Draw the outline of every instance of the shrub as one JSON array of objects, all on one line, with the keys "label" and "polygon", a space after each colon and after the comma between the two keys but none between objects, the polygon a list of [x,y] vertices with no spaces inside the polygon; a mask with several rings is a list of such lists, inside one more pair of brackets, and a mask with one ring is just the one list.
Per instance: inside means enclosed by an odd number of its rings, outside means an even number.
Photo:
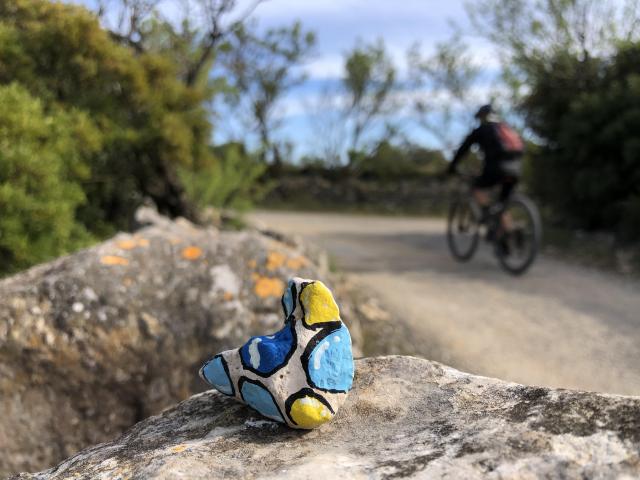
[{"label": "shrub", "polygon": [[176,166],[203,163],[209,155],[210,125],[205,103],[212,93],[207,86],[188,87],[179,77],[179,68],[171,58],[153,53],[139,53],[114,41],[107,31],[101,28],[95,16],[82,7],[40,0],[14,0],[10,2],[0,2],[0,84],[18,82],[34,96],[41,99],[44,110],[57,109],[82,111],[101,134],[102,149],[90,153],[85,162],[90,168],[90,178],[84,185],[86,203],[77,213],[85,227],[103,236],[118,228],[128,228],[134,211],[145,197],[150,197],[164,214],[190,216],[190,210],[176,176]]},{"label": "shrub", "polygon": [[640,239],[640,223],[636,222],[638,209],[636,200],[640,194],[640,170],[638,162],[640,155],[640,141],[637,136],[640,125],[640,74],[636,71],[640,60],[640,44],[620,45],[618,52],[610,59],[579,59],[566,52],[560,52],[552,61],[538,65],[531,91],[524,105],[532,127],[542,140],[542,145],[533,153],[530,175],[531,186],[536,194],[549,205],[568,226],[592,230],[613,230],[628,239]]},{"label": "shrub", "polygon": [[83,226],[74,219],[76,211],[86,200],[80,183],[89,177],[89,168],[83,161],[84,155],[98,149],[97,135],[83,114],[58,112],[45,113],[41,102],[33,97],[23,88],[16,84],[0,87],[0,272],[10,272],[56,256],[83,245],[91,240],[91,236]]},{"label": "shrub", "polygon": [[231,145],[226,148],[217,148],[217,157],[208,165],[195,169],[181,168],[179,172],[181,180],[186,189],[188,197],[200,208],[211,206],[218,208],[231,208],[242,211],[251,207],[253,202],[261,199],[266,193],[269,186],[265,184],[258,186],[257,181],[267,169],[266,164],[244,153],[242,149],[236,145]]}]

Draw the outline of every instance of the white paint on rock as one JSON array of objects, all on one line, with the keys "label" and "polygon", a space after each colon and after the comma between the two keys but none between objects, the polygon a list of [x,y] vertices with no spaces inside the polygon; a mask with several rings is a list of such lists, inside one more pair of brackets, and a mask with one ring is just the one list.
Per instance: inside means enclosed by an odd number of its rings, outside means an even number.
[{"label": "white paint on rock", "polygon": [[250,360],[251,364],[254,369],[258,369],[260,362],[260,355],[258,345],[262,340],[261,338],[255,338],[251,343],[249,347]]},{"label": "white paint on rock", "polygon": [[314,362],[313,366],[315,370],[319,370],[321,367],[321,363],[322,357],[327,350],[329,349],[330,345],[329,341],[324,341],[318,348],[318,350],[314,357]]}]

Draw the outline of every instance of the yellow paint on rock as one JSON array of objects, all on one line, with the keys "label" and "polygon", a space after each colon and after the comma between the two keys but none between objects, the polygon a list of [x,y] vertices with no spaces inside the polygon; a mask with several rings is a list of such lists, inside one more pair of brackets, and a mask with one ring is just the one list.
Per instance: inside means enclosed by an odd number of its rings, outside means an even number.
[{"label": "yellow paint on rock", "polygon": [[276,278],[266,277],[257,275],[253,278],[255,278],[255,283],[254,290],[257,295],[262,298],[265,298],[270,296],[279,297],[283,294],[285,288],[284,284],[280,279]]},{"label": "yellow paint on rock", "polygon": [[171,448],[171,451],[174,453],[179,453],[187,449],[187,445],[181,444],[182,445],[177,445]]},{"label": "yellow paint on rock", "polygon": [[286,255],[276,251],[272,251],[268,253],[267,259],[266,268],[271,271],[275,270],[283,265],[286,259]]},{"label": "yellow paint on rock", "polygon": [[305,396],[294,401],[291,407],[290,416],[299,427],[307,429],[313,429],[331,420],[333,416],[329,409],[322,402],[315,398],[309,396]]},{"label": "yellow paint on rock", "polygon": [[200,248],[196,246],[191,246],[184,248],[182,251],[182,257],[188,260],[195,260],[202,256],[203,253],[201,248]]},{"label": "yellow paint on rock", "polygon": [[129,264],[129,260],[125,258],[118,256],[112,255],[109,255],[101,257],[100,262],[104,265],[110,265],[108,266],[116,265],[120,265],[125,266]]},{"label": "yellow paint on rock", "polygon": [[305,310],[305,322],[309,325],[321,323],[340,321],[340,315],[339,308],[334,299],[329,289],[321,281],[316,281],[306,286],[303,290],[300,297]]}]

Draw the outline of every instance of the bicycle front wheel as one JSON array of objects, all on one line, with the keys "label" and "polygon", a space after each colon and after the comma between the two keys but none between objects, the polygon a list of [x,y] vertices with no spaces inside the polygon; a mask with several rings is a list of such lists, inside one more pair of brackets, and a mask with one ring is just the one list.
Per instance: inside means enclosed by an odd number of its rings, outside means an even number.
[{"label": "bicycle front wheel", "polygon": [[536,205],[526,196],[516,193],[509,201],[503,214],[506,230],[500,238],[496,240],[496,253],[501,266],[508,272],[514,275],[523,274],[531,265],[535,259],[540,248],[542,232],[540,216]]},{"label": "bicycle front wheel", "polygon": [[457,199],[451,205],[448,216],[447,235],[447,239],[448,245],[453,257],[457,260],[463,262],[470,260],[477,249],[479,240],[479,221],[477,212],[475,212],[470,199]]}]

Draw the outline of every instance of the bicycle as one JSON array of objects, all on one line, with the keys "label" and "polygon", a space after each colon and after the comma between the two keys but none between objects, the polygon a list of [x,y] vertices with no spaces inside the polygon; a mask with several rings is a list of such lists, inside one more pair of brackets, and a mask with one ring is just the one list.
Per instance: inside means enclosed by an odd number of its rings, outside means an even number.
[{"label": "bicycle", "polygon": [[[476,252],[483,228],[485,240],[493,245],[495,254],[502,268],[512,275],[521,275],[532,265],[540,248],[542,233],[542,228],[538,209],[533,201],[521,192],[513,193],[504,204],[495,200],[487,207],[483,208],[475,201],[470,186],[466,192],[460,191],[450,204],[447,226],[447,240],[449,248],[454,258],[461,262],[469,261]],[[471,176],[458,174],[470,184]]]}]

